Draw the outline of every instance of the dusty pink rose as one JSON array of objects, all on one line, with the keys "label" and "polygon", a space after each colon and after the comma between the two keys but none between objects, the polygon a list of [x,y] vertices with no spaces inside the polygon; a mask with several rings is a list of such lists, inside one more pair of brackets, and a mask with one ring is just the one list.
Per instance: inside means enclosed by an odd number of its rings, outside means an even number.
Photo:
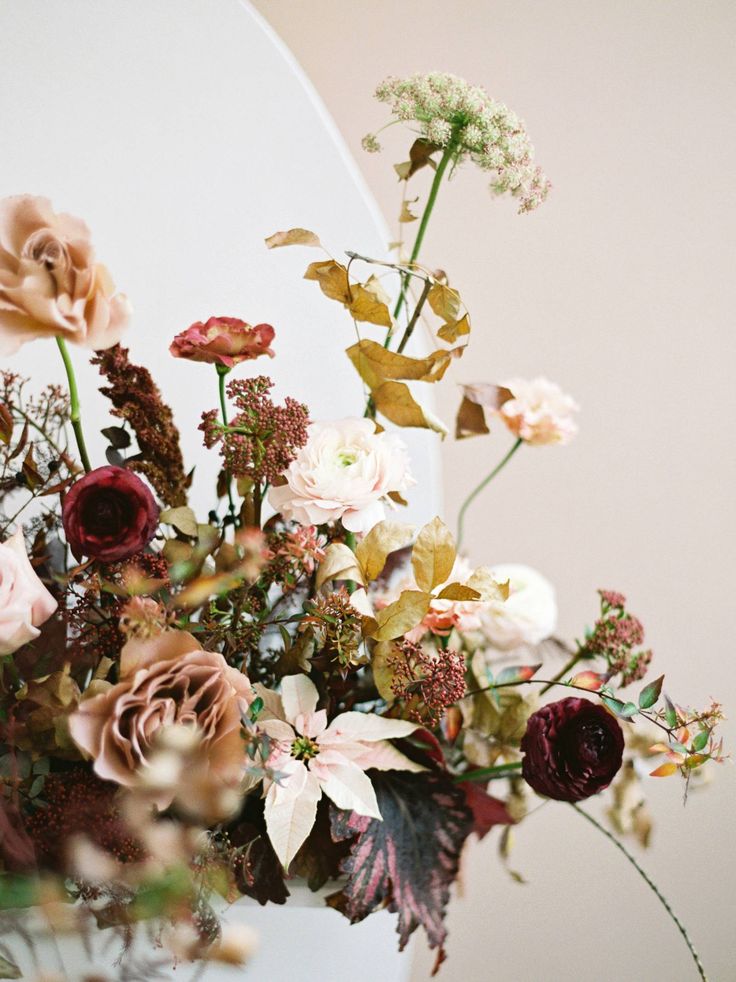
[{"label": "dusty pink rose", "polygon": [[[69,719],[70,733],[78,747],[92,758],[95,772],[102,778],[126,786],[136,785],[156,754],[156,740],[162,728],[177,724],[197,726],[211,773],[225,784],[235,783],[242,777],[245,767],[244,745],[241,736],[241,711],[255,698],[247,676],[228,665],[220,653],[202,650],[193,636],[181,631],[168,631],[149,641],[130,640],[124,647],[121,658],[121,681],[106,691],[82,702]],[[175,794],[166,792],[156,802],[161,809],[169,806]]]},{"label": "dusty pink rose", "polygon": [[566,444],[576,435],[578,428],[573,416],[580,408],[572,397],[564,393],[559,386],[543,377],[531,380],[515,379],[504,382],[502,386],[512,394],[499,406],[498,413],[509,429],[519,438],[532,445]]},{"label": "dusty pink rose", "polygon": [[39,635],[39,626],[45,622],[57,608],[57,603],[36,574],[27,555],[22,530],[20,529],[0,546],[0,655],[9,655]]},{"label": "dusty pink rose", "polygon": [[275,356],[270,347],[275,335],[274,327],[265,323],[253,326],[240,319],[228,317],[212,317],[206,322],[196,322],[175,337],[169,349],[173,356],[187,359],[220,365],[230,368],[243,361],[252,360],[262,355]]},{"label": "dusty pink rose", "polygon": [[22,344],[35,338],[57,336],[96,350],[112,347],[119,340],[130,316],[130,309],[124,294],[114,294],[114,285],[106,267],[95,262],[89,229],[82,220],[66,214],[56,214],[47,198],[24,195],[0,199],[0,355],[13,354]]}]

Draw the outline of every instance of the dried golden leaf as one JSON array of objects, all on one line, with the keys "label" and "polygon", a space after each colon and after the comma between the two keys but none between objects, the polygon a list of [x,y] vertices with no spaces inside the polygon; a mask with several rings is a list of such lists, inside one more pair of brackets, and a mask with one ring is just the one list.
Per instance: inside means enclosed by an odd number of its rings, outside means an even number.
[{"label": "dried golden leaf", "polygon": [[30,444],[22,465],[22,473],[25,479],[27,485],[32,491],[44,484],[43,479],[39,472],[35,461],[33,444]]},{"label": "dried golden leaf", "polygon": [[0,403],[0,439],[3,443],[8,444],[12,436],[14,425],[12,415],[6,406]]},{"label": "dried golden leaf", "polygon": [[459,320],[449,320],[437,331],[438,337],[444,341],[451,344],[456,342],[459,337],[469,335],[470,331],[470,320],[467,313]]},{"label": "dried golden leaf", "polygon": [[319,566],[316,577],[316,589],[320,589],[324,583],[330,580],[351,580],[364,585],[363,572],[353,551],[344,543],[335,542],[330,544],[325,551],[325,556]]},{"label": "dried golden leaf", "polygon": [[353,318],[358,321],[370,323],[386,327],[392,327],[392,319],[387,304],[376,296],[375,292],[359,284],[351,286],[352,301],[348,303],[348,309]]},{"label": "dried golden leaf", "polygon": [[403,506],[408,506],[408,503],[406,499],[404,499],[400,493],[396,491],[392,491],[388,493],[387,497],[396,504]]},{"label": "dried golden leaf", "polygon": [[483,407],[464,396],[457,414],[455,435],[458,440],[477,435],[489,434],[490,430],[487,424]]},{"label": "dried golden leaf", "polygon": [[414,532],[414,527],[406,524],[384,520],[375,525],[358,544],[356,548],[356,557],[363,571],[366,583],[375,580],[382,572],[389,554],[407,545],[412,539]]},{"label": "dried golden leaf", "polygon": [[179,593],[174,595],[170,602],[170,606],[176,608],[197,608],[214,597],[222,596],[242,583],[242,578],[231,573],[222,573],[213,575],[202,576],[192,581]]},{"label": "dried golden leaf", "polygon": [[431,596],[427,593],[420,591],[407,591],[402,592],[398,600],[378,612],[376,616],[377,628],[371,635],[378,641],[388,641],[402,636],[408,631],[417,626],[428,612]]},{"label": "dried golden leaf", "polygon": [[668,762],[661,765],[651,772],[650,771],[650,776],[657,777],[666,777],[674,775],[678,769],[677,765],[674,763]]},{"label": "dried golden leaf", "polygon": [[459,312],[461,301],[458,291],[444,284],[435,283],[430,290],[427,297],[428,302],[433,311],[445,321],[455,321]]},{"label": "dried golden leaf", "polygon": [[292,245],[297,245],[313,247],[321,247],[321,242],[316,234],[308,230],[300,228],[294,228],[289,230],[276,232],[264,240],[266,245],[269,249]]},{"label": "dried golden leaf", "polygon": [[479,593],[481,601],[499,600],[504,601],[509,598],[510,586],[509,581],[500,583],[495,579],[491,570],[489,567],[481,566],[476,569],[469,578],[466,585]]},{"label": "dried golden leaf", "polygon": [[421,590],[429,592],[448,580],[451,574],[456,556],[455,542],[451,532],[438,516],[420,530],[412,552],[412,566],[416,583]]},{"label": "dried golden leaf", "polygon": [[389,659],[393,653],[393,642],[389,641],[378,642],[374,648],[371,659],[371,666],[375,685],[381,697],[390,703],[395,698],[391,685],[393,678],[393,672],[388,663]]},{"label": "dried golden leaf", "polygon": [[391,297],[383,287],[379,277],[375,275],[371,275],[367,281],[363,284],[363,288],[374,296],[378,300],[386,304],[390,304],[391,300]]},{"label": "dried golden leaf", "polygon": [[160,515],[160,521],[166,524],[171,525],[180,532],[193,538],[198,538],[198,523],[194,512],[189,506],[180,506],[182,507],[171,508],[163,510]]},{"label": "dried golden leaf", "polygon": [[394,168],[398,175],[400,180],[407,180],[415,173],[427,165],[436,168],[436,164],[431,158],[432,154],[441,149],[438,145],[419,137],[410,148],[410,161],[394,165]]},{"label": "dried golden leaf", "polygon": [[411,169],[411,161],[406,161],[401,163],[392,165],[400,180],[407,180],[410,175]]},{"label": "dried golden leaf", "polygon": [[400,223],[410,223],[417,220],[418,216],[412,212],[410,206],[418,200],[418,197],[409,201],[405,199],[402,203],[401,211],[398,219]]},{"label": "dried golden leaf", "polygon": [[325,295],[331,299],[337,300],[348,306],[351,298],[346,267],[332,259],[319,262],[311,263],[304,274],[305,279],[316,281]]},{"label": "dried golden leaf", "polygon": [[476,601],[480,600],[480,593],[465,584],[455,582],[447,585],[437,596],[437,599],[457,601]]},{"label": "dried golden leaf", "polygon": [[452,351],[436,351],[424,358],[415,358],[389,351],[382,345],[368,339],[363,339],[347,349],[348,356],[366,385],[372,390],[378,387],[383,381],[401,379],[417,381],[436,382],[442,379],[453,358]]},{"label": "dried golden leaf", "polygon": [[394,381],[386,381],[375,389],[372,394],[373,400],[376,410],[396,425],[404,427],[417,427],[430,429],[438,433],[444,438],[448,432],[447,428],[441,420],[415,400],[406,383]]}]

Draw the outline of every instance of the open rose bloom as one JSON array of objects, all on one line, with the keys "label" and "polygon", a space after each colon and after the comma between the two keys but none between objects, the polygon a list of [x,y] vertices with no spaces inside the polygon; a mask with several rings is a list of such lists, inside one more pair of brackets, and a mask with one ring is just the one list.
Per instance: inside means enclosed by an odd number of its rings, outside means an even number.
[{"label": "open rose bloom", "polygon": [[0,354],[11,355],[25,342],[42,337],[59,337],[95,350],[107,348],[118,342],[128,322],[131,310],[123,294],[115,294],[114,285],[106,268],[95,262],[89,230],[83,221],[70,215],[55,213],[48,199],[24,195],[0,200]]},{"label": "open rose bloom", "polygon": [[369,778],[365,773],[366,769],[420,771],[424,768],[410,760],[387,741],[410,735],[417,725],[408,721],[380,717],[370,713],[348,712],[340,714],[328,725],[326,710],[317,710],[318,691],[307,675],[287,676],[283,681],[281,696],[268,695],[268,707],[274,717],[258,724],[275,744],[266,766],[274,774],[263,783],[266,797],[265,816],[269,837],[282,864],[287,868],[314,825],[318,803],[323,793],[339,808],[353,811],[360,815],[381,818],[375,792]]},{"label": "open rose bloom", "polygon": [[196,322],[175,337],[169,348],[171,354],[179,358],[219,365],[229,369],[244,361],[252,360],[262,355],[274,357],[274,352],[270,347],[275,335],[274,328],[268,324],[260,324],[253,326],[242,320],[230,317],[211,317],[205,322]]}]

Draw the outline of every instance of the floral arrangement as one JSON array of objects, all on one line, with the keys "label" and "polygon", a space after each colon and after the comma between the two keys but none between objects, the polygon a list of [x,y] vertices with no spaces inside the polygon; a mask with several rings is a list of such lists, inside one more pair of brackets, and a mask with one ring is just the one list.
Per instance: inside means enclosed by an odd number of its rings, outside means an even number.
[{"label": "floral arrangement", "polygon": [[[467,160],[490,173],[492,192],[514,196],[523,214],[543,203],[549,189],[519,118],[480,89],[446,74],[386,80],[376,93],[415,134],[408,160],[395,168],[404,191],[399,227],[419,221],[411,250],[397,242],[395,262],[348,253],[346,264],[326,253],[315,233],[299,228],[273,234],[265,244],[320,249],[327,256],[309,264],[304,277],[345,309],[359,334],[346,353],[367,398],[363,417],[317,421],[298,400],[273,401],[271,378],[250,371],[279,351],[274,327],[222,316],[195,323],[172,339],[171,355],[213,366],[212,399],[202,406],[201,439],[222,461],[210,513],[198,516],[187,503],[192,474],[183,458],[176,424],[151,374],[119,345],[131,308],[95,258],[86,224],[29,195],[0,202],[0,344],[6,356],[32,340],[55,338],[70,384],[30,394],[28,381],[6,368],[0,380],[0,755],[0,903],[12,927],[21,908],[36,906],[57,927],[114,926],[126,943],[137,921],[154,921],[170,957],[242,963],[252,951],[252,938],[219,926],[212,897],[284,904],[295,876],[316,890],[331,884],[327,903],[355,923],[384,905],[397,914],[401,948],[420,925],[443,961],[445,911],[467,842],[500,825],[500,857],[507,864],[512,831],[541,797],[573,805],[609,789],[607,815],[615,834],[648,842],[651,824],[644,796],[646,776],[682,775],[686,790],[722,752],[716,733],[721,708],[689,709],[664,694],[662,673],[642,685],[652,662],[641,625],[620,593],[600,589],[598,619],[572,647],[557,639],[554,588],[540,573],[521,565],[470,566],[461,550],[466,509],[520,448],[567,444],[576,434],[576,402],[546,378],[501,380],[464,385],[455,428],[458,439],[512,436],[509,449],[465,500],[456,538],[438,516],[418,530],[401,521],[401,508],[417,489],[400,427],[447,432],[416,392],[439,382],[466,349],[472,322],[457,289],[418,259],[440,185]],[[69,344],[90,348],[112,419],[102,431],[109,445],[104,462],[89,459]],[[432,176],[422,216],[414,216],[406,187],[422,171]],[[10,945],[0,946],[0,978],[18,977]],[[433,342],[428,355],[409,342],[421,323]],[[619,838],[580,809],[613,840],[652,885]],[[703,968],[683,927],[668,907],[704,979]]]}]

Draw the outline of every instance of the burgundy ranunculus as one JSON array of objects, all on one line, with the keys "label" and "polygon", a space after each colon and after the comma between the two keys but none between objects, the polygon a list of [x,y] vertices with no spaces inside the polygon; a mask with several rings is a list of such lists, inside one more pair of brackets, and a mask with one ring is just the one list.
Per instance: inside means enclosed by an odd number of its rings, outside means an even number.
[{"label": "burgundy ranunculus", "polygon": [[530,786],[541,795],[561,801],[574,802],[588,798],[607,787],[621,766],[624,743],[623,732],[615,717],[601,705],[576,697],[569,697],[544,706],[529,718],[526,732],[521,742],[521,750],[525,753],[521,773]]},{"label": "burgundy ranunculus", "polygon": [[79,561],[83,557],[109,562],[124,560],[144,548],[153,537],[158,523],[159,510],[149,489],[134,473],[120,467],[104,466],[88,473],[71,487],[64,499],[62,510],[62,520],[67,540],[73,554]]}]

